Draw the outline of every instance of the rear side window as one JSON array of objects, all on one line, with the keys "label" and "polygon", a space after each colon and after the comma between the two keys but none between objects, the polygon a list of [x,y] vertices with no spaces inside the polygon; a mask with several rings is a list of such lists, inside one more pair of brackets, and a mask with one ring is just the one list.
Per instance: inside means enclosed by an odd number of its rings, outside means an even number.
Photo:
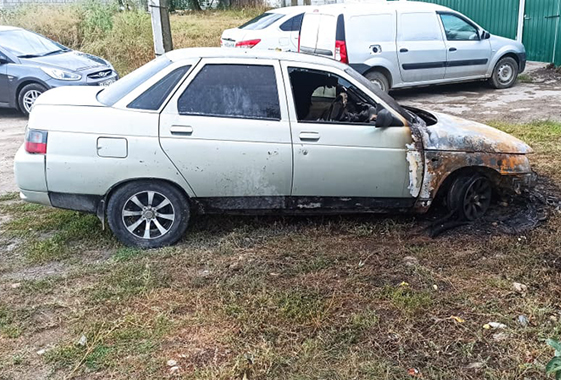
[{"label": "rear side window", "polygon": [[176,69],[160,80],[153,85],[147,90],[128,105],[126,108],[152,110],[158,110],[182,77],[187,73],[191,66],[187,65]]},{"label": "rear side window", "polygon": [[266,28],[271,25],[278,20],[284,17],[286,15],[275,13],[264,13],[255,18],[240,26],[239,29],[248,30],[260,30]]},{"label": "rear side window", "polygon": [[301,14],[293,17],[287,21],[283,23],[280,27],[281,30],[286,31],[298,31],[300,30],[304,14],[303,13]]},{"label": "rear side window", "polygon": [[439,23],[435,12],[431,12],[429,13],[405,13],[400,15],[400,26],[398,36],[399,41],[437,41],[443,39]]},{"label": "rear side window", "polygon": [[179,115],[195,115],[255,119],[280,120],[280,109],[275,70],[273,66],[257,65],[234,65],[208,64],[200,71],[180,97],[177,104]]}]

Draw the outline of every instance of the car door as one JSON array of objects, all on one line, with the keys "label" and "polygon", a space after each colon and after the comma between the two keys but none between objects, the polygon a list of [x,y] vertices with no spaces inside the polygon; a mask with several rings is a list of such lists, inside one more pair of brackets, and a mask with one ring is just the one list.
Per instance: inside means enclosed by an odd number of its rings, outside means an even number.
[{"label": "car door", "polygon": [[481,39],[479,28],[464,17],[452,13],[438,12],[446,39],[447,55],[447,60],[445,78],[450,79],[457,79],[478,76],[483,76],[486,74],[491,55],[491,47],[489,39]]},{"label": "car door", "polygon": [[279,46],[284,51],[289,51],[298,52],[298,39],[304,13],[300,14],[292,17],[280,25]]},{"label": "car door", "polygon": [[[283,75],[286,82],[294,150],[294,168],[292,194],[294,198],[320,197],[333,199],[338,198],[345,200],[367,198],[371,200],[381,199],[386,200],[391,199],[408,201],[412,199],[407,187],[409,169],[406,158],[407,146],[412,140],[411,133],[408,127],[377,128],[372,124],[347,122],[328,122],[319,120],[326,105],[332,102],[336,95],[336,86],[326,86],[317,77],[328,76],[337,82],[337,85],[360,91],[365,94],[369,91],[361,85],[357,84],[345,72],[334,69],[326,70],[324,66],[303,63],[283,62]],[[398,201],[393,205],[403,204]],[[390,203],[386,201],[384,208]]]},{"label": "car door", "polygon": [[8,71],[8,57],[0,50],[0,104],[7,105],[10,101],[9,97],[10,97],[9,85],[8,74],[7,69]]},{"label": "car door", "polygon": [[442,80],[445,74],[446,54],[446,48],[441,29],[437,16],[435,12],[398,12],[397,53],[400,68],[401,76],[404,82],[422,82]]},{"label": "car door", "polygon": [[[249,65],[247,59],[204,59],[199,63],[162,112],[160,118],[160,132],[161,146],[192,188],[198,198],[207,198],[218,202],[225,199],[233,201],[222,203],[227,208],[255,208],[265,198],[290,196],[292,172],[292,153],[290,129],[279,63],[275,60],[252,60]],[[255,200],[253,206],[243,200]]]}]

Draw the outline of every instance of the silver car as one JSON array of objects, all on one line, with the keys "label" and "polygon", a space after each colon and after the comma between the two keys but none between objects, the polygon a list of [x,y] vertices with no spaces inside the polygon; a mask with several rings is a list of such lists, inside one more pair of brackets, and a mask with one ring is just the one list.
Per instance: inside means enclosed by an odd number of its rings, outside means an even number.
[{"label": "silver car", "polygon": [[409,1],[394,1],[371,4],[341,4],[312,7],[305,13],[300,32],[299,51],[327,56],[349,64],[385,91],[399,88],[487,79],[494,88],[507,88],[514,84],[519,73],[525,71],[526,53],[523,45],[516,41],[492,35],[467,17],[451,9],[430,3]]},{"label": "silver car", "polygon": [[156,247],[175,243],[182,237],[193,213],[323,213],[426,212],[440,193],[444,197],[449,208],[463,218],[471,220],[481,217],[490,205],[493,192],[519,192],[532,183],[533,176],[528,157],[532,150],[520,140],[487,126],[449,116],[399,106],[394,100],[350,67],[330,59],[293,53],[264,52],[217,49],[179,49],[156,59],[105,89],[97,87],[62,87],[46,92],[36,102],[31,113],[25,140],[15,159],[15,172],[22,199],[34,203],[94,213],[104,222],[106,217],[113,232],[124,244],[142,247]]}]

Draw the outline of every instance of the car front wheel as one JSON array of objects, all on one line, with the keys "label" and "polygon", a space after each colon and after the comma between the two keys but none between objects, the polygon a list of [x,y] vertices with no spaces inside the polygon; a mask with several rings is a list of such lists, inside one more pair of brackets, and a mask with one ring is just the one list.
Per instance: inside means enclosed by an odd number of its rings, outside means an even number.
[{"label": "car front wheel", "polygon": [[518,76],[518,64],[514,58],[510,57],[505,57],[500,59],[496,65],[491,78],[489,80],[490,84],[497,89],[501,89],[508,88],[513,86]]},{"label": "car front wheel", "polygon": [[164,182],[146,181],[136,181],[125,185],[116,190],[109,200],[107,208],[107,215],[110,228],[119,240],[126,245],[142,248],[155,248],[175,244],[183,235],[187,228],[190,215],[189,205],[183,193],[175,187]]},{"label": "car front wheel", "polygon": [[461,219],[471,221],[476,220],[484,216],[490,206],[492,197],[492,185],[488,178],[480,174],[474,174],[472,175],[465,175],[458,178],[453,182],[448,193],[447,203],[450,211],[456,211]]},{"label": "car front wheel", "polygon": [[18,98],[18,103],[20,111],[27,116],[30,112],[33,105],[39,96],[47,90],[45,87],[37,83],[32,83],[23,87],[19,93]]}]

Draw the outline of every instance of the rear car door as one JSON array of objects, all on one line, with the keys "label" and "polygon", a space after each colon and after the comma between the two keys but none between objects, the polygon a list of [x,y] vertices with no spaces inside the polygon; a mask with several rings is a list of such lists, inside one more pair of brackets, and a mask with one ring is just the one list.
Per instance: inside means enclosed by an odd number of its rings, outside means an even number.
[{"label": "rear car door", "polygon": [[402,80],[409,83],[442,80],[445,74],[446,54],[446,48],[440,25],[435,12],[404,12],[398,13],[397,52]]},{"label": "rear car door", "polygon": [[298,49],[298,39],[304,13],[300,14],[292,17],[280,25],[281,34],[279,37],[279,44],[280,48],[284,51],[291,51],[296,52]]},{"label": "rear car door", "polygon": [[10,101],[11,91],[9,91],[8,71],[8,63],[6,63],[8,57],[0,50],[0,105],[7,105]]},{"label": "rear car door", "polygon": [[265,197],[282,197],[290,195],[292,171],[292,153],[290,129],[279,63],[275,60],[252,60],[249,65],[247,59],[203,59],[170,101],[160,116],[160,138],[162,148],[188,182],[198,198],[211,198],[215,200],[233,200],[228,208],[238,208],[242,203],[235,204],[236,199],[252,197],[256,200],[261,200]]},{"label": "rear car door", "polygon": [[376,128],[373,124],[353,122],[329,122],[320,120],[325,108],[336,98],[336,85],[366,93],[365,89],[354,82],[345,72],[333,69],[328,70],[323,66],[301,63],[283,62],[283,73],[286,82],[294,148],[294,169],[292,195],[297,199],[312,197],[321,197],[333,200],[339,198],[344,202],[364,198],[371,200],[381,200],[384,208],[389,205],[388,199],[396,200],[395,205],[403,205],[413,199],[408,190],[408,179],[407,146],[412,140],[411,133],[408,127]]},{"label": "rear car door", "polygon": [[476,76],[484,76],[488,70],[488,66],[491,55],[491,47],[489,39],[481,40],[479,28],[467,19],[457,14],[441,12],[438,12],[446,38],[447,56],[447,60],[445,78],[449,79],[473,77]]},{"label": "rear car door", "polygon": [[335,58],[335,43],[337,23],[337,18],[335,15],[327,14],[322,14],[314,12],[307,12],[304,16],[302,23],[300,34],[300,51],[304,53],[316,54],[326,56],[331,58]]}]

